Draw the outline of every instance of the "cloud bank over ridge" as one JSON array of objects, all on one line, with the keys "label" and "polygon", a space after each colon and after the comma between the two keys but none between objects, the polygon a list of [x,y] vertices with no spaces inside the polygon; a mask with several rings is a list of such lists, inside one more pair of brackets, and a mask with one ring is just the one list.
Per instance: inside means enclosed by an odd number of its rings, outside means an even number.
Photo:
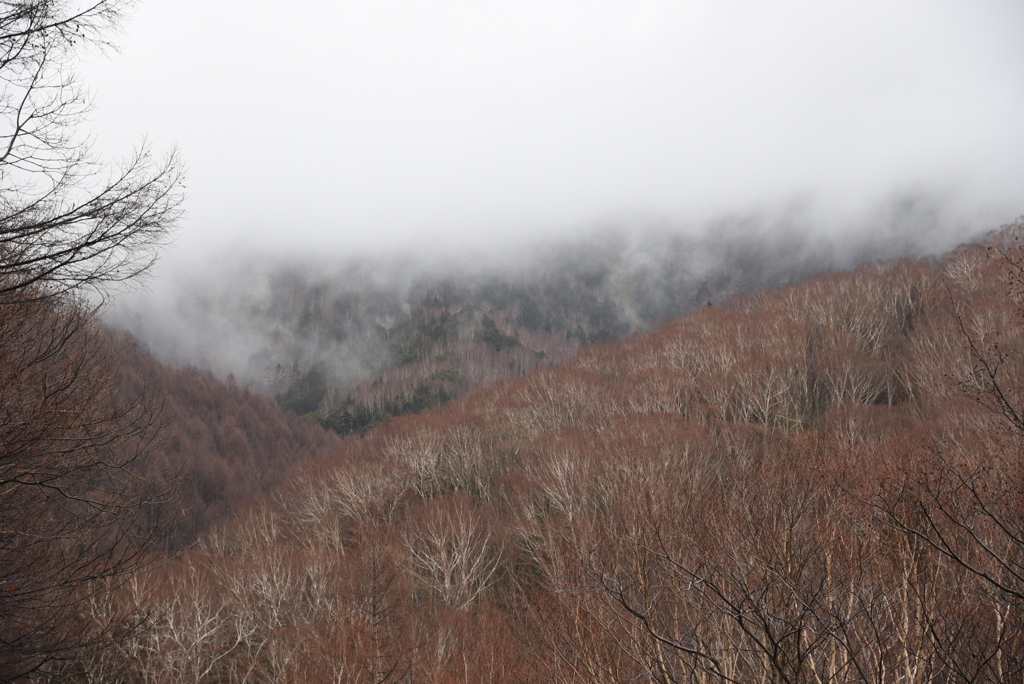
[{"label": "cloud bank over ridge", "polygon": [[295,3],[147,0],[127,27],[121,55],[88,63],[86,76],[98,103],[91,122],[100,149],[122,152],[146,132],[158,146],[177,142],[190,165],[190,216],[168,261],[189,260],[197,252],[239,244],[300,252],[386,250],[418,241],[484,244],[518,240],[635,219],[700,225],[724,212],[779,211],[796,203],[822,216],[822,230],[842,230],[894,195],[921,193],[941,196],[953,222],[977,227],[1007,220],[1022,212],[1024,129],[1018,123],[1024,104],[1024,7],[1008,0],[827,3],[793,0],[769,3],[573,0],[476,3],[467,0]]}]

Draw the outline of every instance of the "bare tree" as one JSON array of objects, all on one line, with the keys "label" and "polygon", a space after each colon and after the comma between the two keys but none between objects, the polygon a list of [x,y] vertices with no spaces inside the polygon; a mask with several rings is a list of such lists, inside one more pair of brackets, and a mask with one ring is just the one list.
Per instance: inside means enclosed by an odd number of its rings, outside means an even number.
[{"label": "bare tree", "polygon": [[30,672],[59,674],[59,663],[107,637],[84,625],[78,607],[94,590],[96,578],[123,577],[138,565],[153,521],[146,518],[157,502],[135,468],[153,436],[156,418],[143,401],[123,400],[114,390],[116,352],[95,322],[86,298],[104,300],[113,289],[145,274],[179,217],[183,184],[182,168],[174,153],[157,164],[144,144],[124,163],[102,165],[76,130],[90,105],[75,73],[76,56],[81,49],[103,49],[132,4],[131,0],[13,0],[0,2],[0,385],[0,574],[5,587],[0,603],[0,679],[15,679]]},{"label": "bare tree", "polygon": [[6,589],[0,597],[0,674],[7,676],[42,667],[49,661],[72,657],[84,643],[104,640],[76,621],[78,603],[88,597],[97,577],[123,577],[142,562],[145,542],[152,536],[162,494],[142,477],[142,457],[147,453],[158,421],[154,409],[141,399],[125,401],[113,387],[114,360],[103,335],[78,306],[47,301],[0,305],[0,580]]},{"label": "bare tree", "polygon": [[90,105],[74,71],[77,52],[84,47],[104,47],[131,5],[131,0],[26,0],[0,3],[0,277],[0,293],[6,300],[79,294],[85,289],[104,296],[111,286],[138,278],[151,266],[180,213],[183,182],[182,166],[174,152],[156,164],[145,144],[128,159],[111,167],[101,164],[91,152],[85,139],[75,131]]},{"label": "bare tree", "polygon": [[377,325],[385,330],[388,342],[390,340],[390,331],[394,326],[396,321],[394,316],[387,314],[381,314],[376,316],[375,320]]},{"label": "bare tree", "polygon": [[497,578],[503,544],[495,536],[480,513],[474,510],[461,497],[451,500],[436,500],[429,503],[424,518],[406,533],[404,542],[411,561],[410,573],[437,592],[442,601],[458,609],[467,609]]}]

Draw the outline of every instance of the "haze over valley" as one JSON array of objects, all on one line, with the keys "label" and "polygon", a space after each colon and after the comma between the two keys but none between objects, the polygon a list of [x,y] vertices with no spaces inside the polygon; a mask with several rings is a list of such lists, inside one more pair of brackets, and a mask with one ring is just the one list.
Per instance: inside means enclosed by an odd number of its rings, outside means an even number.
[{"label": "haze over valley", "polygon": [[936,197],[912,196],[890,199],[861,223],[838,233],[820,233],[818,219],[805,207],[776,216],[730,216],[690,230],[669,226],[611,226],[585,234],[521,244],[512,249],[437,249],[345,256],[278,257],[245,251],[209,255],[200,265],[166,275],[154,291],[123,299],[105,316],[110,323],[128,328],[158,358],[168,363],[195,365],[277,398],[283,408],[307,416],[343,434],[365,428],[400,413],[423,410],[502,376],[515,376],[552,363],[564,362],[581,347],[647,329],[707,304],[721,305],[736,295],[795,282],[812,274],[853,267],[865,260],[938,254],[965,239],[982,237],[951,218]]},{"label": "haze over valley", "polygon": [[[176,144],[189,162],[188,214],[141,294],[116,300],[106,318],[133,331],[163,361],[194,364],[273,393],[265,378],[276,366],[325,364],[345,391],[385,362],[374,317],[417,306],[425,290],[449,278],[468,291],[493,276],[519,287],[555,287],[549,273],[586,271],[594,297],[611,301],[617,331],[636,329],[711,300],[876,258],[940,253],[1014,219],[1021,211],[1024,136],[1015,114],[1024,107],[1022,9],[1017,3],[988,0],[968,9],[954,2],[832,4],[788,0],[757,8],[735,3],[602,2],[502,3],[486,9],[461,2],[304,5],[284,14],[261,2],[237,11],[156,0],[138,5],[117,53],[88,57],[82,67],[96,98],[89,124],[97,148],[121,155],[145,133],[157,144]],[[296,327],[302,312],[273,301],[284,281],[327,298],[372,290],[355,332],[313,348]],[[291,48],[266,50],[266,36]]]},{"label": "haze over valley", "polygon": [[1020,681],[1024,673],[1024,157],[1024,5],[1012,0],[882,2],[582,0],[201,3],[197,0],[22,0],[0,3],[0,681],[140,684],[625,682],[901,684]]}]

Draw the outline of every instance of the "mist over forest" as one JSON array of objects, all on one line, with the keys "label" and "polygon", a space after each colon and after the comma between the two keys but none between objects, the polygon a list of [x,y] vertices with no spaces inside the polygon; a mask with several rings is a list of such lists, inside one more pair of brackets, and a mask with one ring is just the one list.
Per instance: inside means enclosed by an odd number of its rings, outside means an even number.
[{"label": "mist over forest", "polygon": [[698,226],[614,225],[541,241],[529,240],[501,250],[481,239],[461,248],[425,245],[423,249],[330,256],[330,249],[313,254],[297,244],[288,257],[243,251],[209,255],[204,265],[169,273],[148,293],[118,302],[106,315],[107,322],[128,329],[162,362],[199,367],[276,398],[283,409],[309,417],[343,435],[368,428],[401,413],[422,411],[503,376],[517,376],[548,364],[565,362],[580,348],[658,325],[704,305],[721,305],[736,295],[795,282],[810,275],[851,268],[867,260],[933,255],[980,236],[968,221],[957,220],[938,197],[921,193],[896,197],[867,213],[860,224],[821,226],[829,221],[799,206],[779,215],[727,216]]},{"label": "mist over forest", "polygon": [[[1019,222],[937,256],[882,259],[745,293],[728,288],[790,274],[759,268],[746,249],[728,255],[755,276],[727,280],[722,300],[623,339],[581,340],[562,362],[486,383],[437,405],[404,412],[343,439],[293,415],[284,420],[264,396],[194,369],[173,370],[137,349],[124,366],[174,397],[188,446],[156,450],[165,464],[187,463],[189,514],[173,521],[175,558],[129,582],[88,611],[89,620],[126,630],[111,646],[83,653],[80,667],[98,677],[122,673],[126,681],[170,681],[180,676],[221,681],[556,681],[799,681],[822,674],[841,682],[1004,681],[1024,671],[1020,539],[1021,358],[1024,226]],[[424,287],[432,320],[451,321],[491,301],[469,342],[498,357],[534,342],[527,330],[526,287],[489,278],[456,288],[449,278]],[[395,360],[398,366],[449,362],[460,341],[444,339],[444,323],[419,360]],[[245,441],[258,430],[267,438],[281,430],[273,450]],[[141,605],[152,617],[143,630],[128,628]],[[515,326],[494,301],[519,302]],[[488,365],[488,359],[463,353],[464,368]],[[586,268],[568,278],[585,295]],[[295,411],[290,388],[277,404]],[[300,295],[318,286],[291,280]],[[610,260],[616,242],[596,254]]]},{"label": "mist over forest", "polygon": [[[833,217],[816,216],[798,206],[781,213],[725,216],[699,225],[627,224],[619,222],[542,240],[521,241],[501,250],[478,238],[465,247],[437,248],[429,243],[402,250],[318,250],[297,244],[285,256],[249,250],[243,245],[175,264],[141,292],[118,299],[104,314],[106,321],[133,332],[161,361],[203,367],[261,391],[272,391],[277,366],[321,367],[345,390],[399,359],[389,345],[392,330],[400,335],[415,309],[441,288],[450,288],[451,303],[499,313],[508,328],[573,330],[578,324],[590,339],[609,339],[675,317],[706,303],[721,304],[735,294],[776,287],[815,274],[850,268],[867,260],[940,254],[960,243],[978,240],[994,224],[951,214],[935,194],[915,193],[891,198],[853,222],[837,225]],[[567,295],[582,288],[590,299],[590,313],[552,305],[524,320],[507,309],[560,289]]]},{"label": "mist over forest", "polygon": [[0,681],[141,684],[367,683],[952,684],[1020,681],[1024,673],[1024,274],[1024,130],[1024,6],[1016,0],[693,2],[582,0],[316,2],[153,0],[20,0],[0,3]]}]

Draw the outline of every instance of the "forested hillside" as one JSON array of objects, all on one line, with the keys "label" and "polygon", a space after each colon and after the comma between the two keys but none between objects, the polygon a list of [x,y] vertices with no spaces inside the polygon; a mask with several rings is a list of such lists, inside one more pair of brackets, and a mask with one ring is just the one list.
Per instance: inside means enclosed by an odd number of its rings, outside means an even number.
[{"label": "forested hillside", "polygon": [[159,429],[152,432],[145,463],[147,475],[167,489],[168,505],[164,506],[166,531],[163,543],[168,550],[193,541],[198,533],[230,513],[232,505],[270,489],[291,466],[337,449],[339,437],[309,421],[282,412],[269,397],[237,386],[230,377],[227,383],[215,379],[211,373],[193,367],[175,368],[158,362],[127,333],[112,333],[111,345],[116,349],[117,391],[128,401],[146,401],[156,413]]},{"label": "forested hillside", "polygon": [[[1024,669],[1024,217],[978,243],[935,255],[1020,203],[1018,46],[1009,9],[909,8],[879,21],[869,10],[767,11],[747,22],[696,4],[681,14],[667,7],[466,7],[426,3],[324,3],[315,14],[242,6],[140,8],[136,0],[14,0],[0,3],[0,682],[138,684],[553,682],[924,684],[1022,681]],[[117,64],[100,65],[135,12],[143,27]],[[302,112],[271,156],[253,140]],[[141,137],[150,125],[154,141],[179,139],[192,162]]]},{"label": "forested hillside", "polygon": [[[354,258],[333,263],[253,259],[231,266],[231,261],[189,281],[176,295],[172,330],[164,330],[165,320],[116,318],[152,344],[158,357],[236,373],[240,383],[270,394],[287,410],[310,417],[341,434],[360,431],[398,414],[424,410],[501,377],[514,377],[546,365],[561,363],[587,344],[615,339],[710,303],[719,305],[737,294],[782,285],[810,275],[850,267],[864,259],[903,254],[944,239],[924,229],[913,232],[918,243],[886,238],[882,229],[871,229],[858,238],[813,237],[810,231],[796,226],[761,226],[740,220],[724,220],[700,232],[610,231],[517,250],[501,258],[495,256]],[[905,223],[921,222],[929,208],[911,203],[893,209]]]},{"label": "forested hillside", "polygon": [[296,467],[271,494],[206,535],[178,561],[132,579],[93,609],[95,620],[124,619],[123,637],[80,664],[89,681],[618,682],[1016,682],[1024,671],[1024,511],[1021,507],[1024,395],[1024,251],[1018,224],[995,235],[989,246],[964,246],[938,260],[882,261],[702,308],[649,332],[590,346],[567,362],[489,385],[421,414],[405,416],[343,442],[333,457]]}]

